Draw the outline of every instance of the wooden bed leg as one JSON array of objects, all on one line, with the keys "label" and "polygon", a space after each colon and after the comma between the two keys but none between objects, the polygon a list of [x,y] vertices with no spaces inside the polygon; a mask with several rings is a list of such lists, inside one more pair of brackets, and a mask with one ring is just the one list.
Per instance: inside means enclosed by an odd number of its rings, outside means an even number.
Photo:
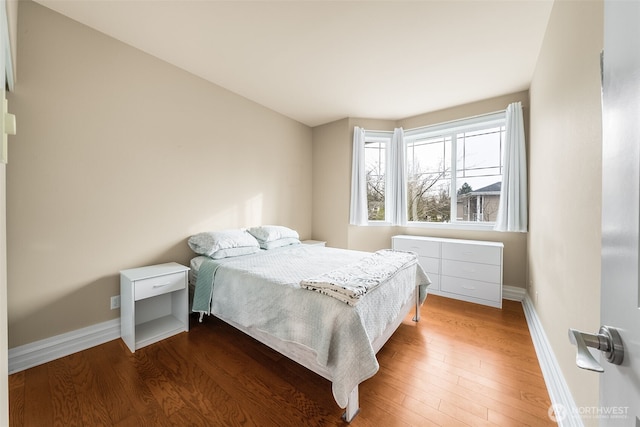
[{"label": "wooden bed leg", "polygon": [[357,384],[350,394],[345,412],[342,417],[343,420],[349,423],[352,421],[359,412],[359,387]]},{"label": "wooden bed leg", "polygon": [[412,320],[417,323],[420,319],[420,292],[419,287],[416,287],[415,294],[415,314]]}]

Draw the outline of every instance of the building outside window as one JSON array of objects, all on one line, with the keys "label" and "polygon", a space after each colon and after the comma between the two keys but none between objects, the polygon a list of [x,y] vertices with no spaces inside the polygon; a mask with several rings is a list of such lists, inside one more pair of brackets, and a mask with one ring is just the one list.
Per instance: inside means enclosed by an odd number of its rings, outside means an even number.
[{"label": "building outside window", "polygon": [[499,206],[501,182],[497,182],[477,190],[470,190],[466,192],[458,194],[457,201],[457,221],[480,222],[495,222]]}]

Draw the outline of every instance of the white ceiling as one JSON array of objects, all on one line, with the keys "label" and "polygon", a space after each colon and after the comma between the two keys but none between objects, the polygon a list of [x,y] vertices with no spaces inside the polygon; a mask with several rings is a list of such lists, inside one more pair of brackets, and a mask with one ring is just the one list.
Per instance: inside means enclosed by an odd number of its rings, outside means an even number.
[{"label": "white ceiling", "polygon": [[35,0],[40,4],[247,98],[310,126],[314,126],[346,117],[397,119],[528,89],[554,0],[330,1],[155,0]]}]

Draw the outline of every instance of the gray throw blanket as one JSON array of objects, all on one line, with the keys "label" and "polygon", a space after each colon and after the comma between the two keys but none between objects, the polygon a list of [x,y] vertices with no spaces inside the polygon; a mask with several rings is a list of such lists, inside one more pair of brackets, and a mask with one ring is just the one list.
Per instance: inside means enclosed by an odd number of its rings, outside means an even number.
[{"label": "gray throw blanket", "polygon": [[417,263],[417,257],[415,253],[397,251],[385,249],[376,252],[352,264],[301,281],[301,287],[333,297],[352,306],[357,304],[363,296],[393,276],[400,270],[413,264]]}]

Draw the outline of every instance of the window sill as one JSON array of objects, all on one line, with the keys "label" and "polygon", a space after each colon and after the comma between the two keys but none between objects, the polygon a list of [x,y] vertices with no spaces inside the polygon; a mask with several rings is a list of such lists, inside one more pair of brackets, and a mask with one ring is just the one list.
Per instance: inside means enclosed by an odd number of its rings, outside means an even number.
[{"label": "window sill", "polygon": [[478,223],[468,222],[446,223],[413,222],[408,222],[405,227],[410,228],[421,228],[444,229],[474,230],[483,231],[493,231],[495,224],[493,223]]},{"label": "window sill", "polygon": [[[421,228],[440,229],[444,230],[451,229],[481,231],[493,231],[495,223],[474,223],[468,222],[446,223],[411,222],[408,222],[406,225],[397,227],[410,228]],[[370,221],[364,226],[379,227],[392,227],[391,223],[383,221]]]}]

